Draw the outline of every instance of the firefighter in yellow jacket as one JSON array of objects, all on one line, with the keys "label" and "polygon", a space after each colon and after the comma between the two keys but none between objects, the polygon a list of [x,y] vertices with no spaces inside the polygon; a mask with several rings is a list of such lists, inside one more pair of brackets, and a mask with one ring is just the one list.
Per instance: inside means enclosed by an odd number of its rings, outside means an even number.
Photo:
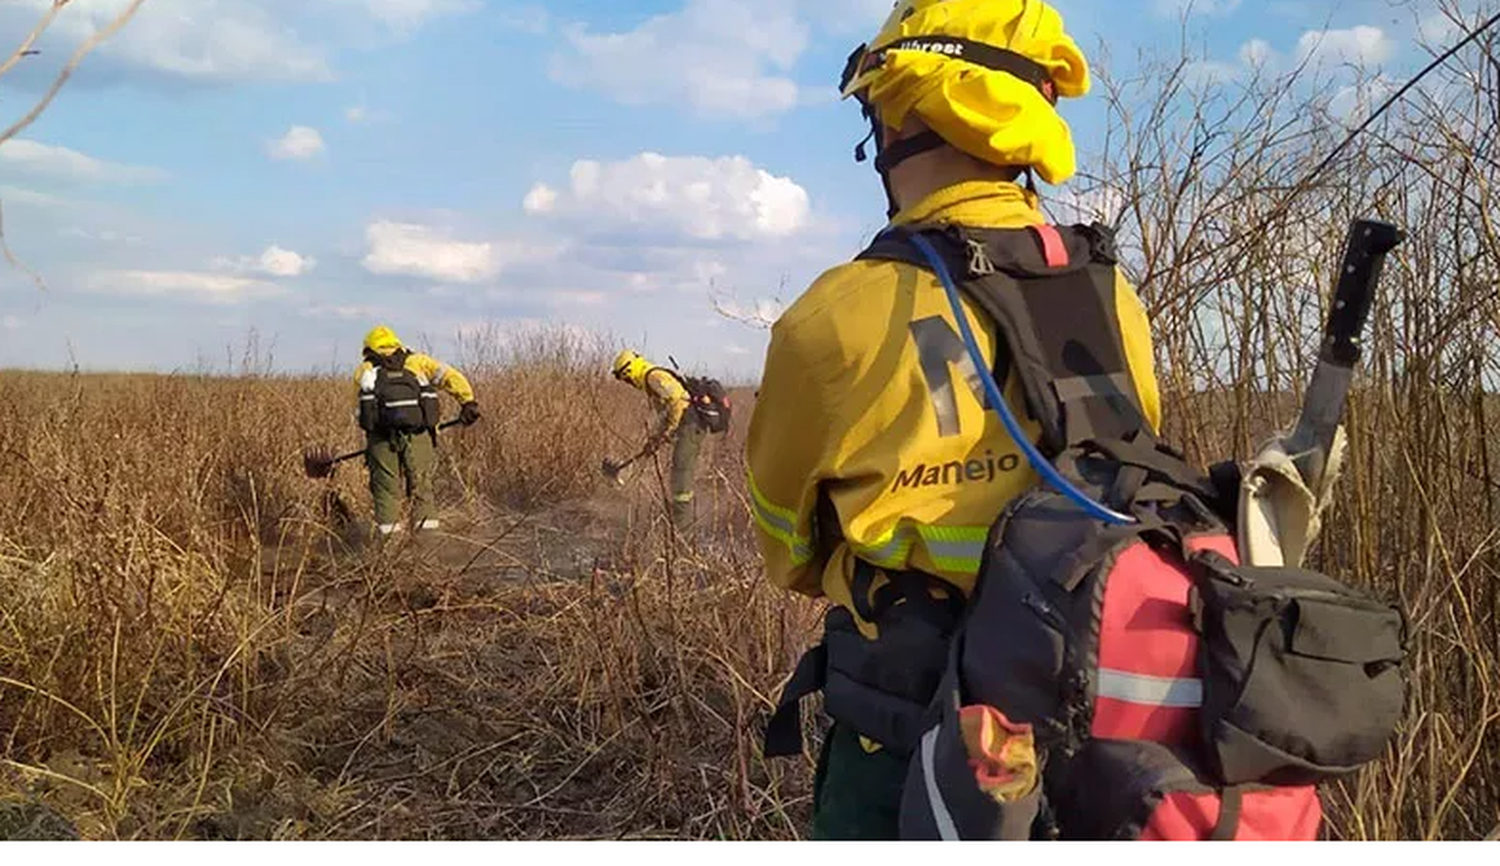
[{"label": "firefighter in yellow jacket", "polygon": [[363,359],[354,375],[359,421],[367,436],[365,460],[369,473],[369,486],[378,529],[383,537],[400,531],[402,480],[411,503],[411,523],[418,532],[440,528],[432,491],[436,454],[436,429],[439,423],[439,390],[448,392],[460,405],[460,420],[468,426],[481,418],[472,385],[460,371],[427,355],[407,349],[390,327],[377,326],[368,333],[363,344]]},{"label": "firefighter in yellow jacket", "polygon": [[695,413],[689,412],[692,407],[691,396],[682,381],[671,371],[653,364],[634,350],[626,349],[618,353],[611,366],[611,374],[616,380],[631,385],[647,394],[655,411],[655,421],[639,457],[652,455],[670,439],[674,442],[670,475],[670,512],[673,525],[680,531],[688,529],[693,515],[694,497],[693,485],[697,462],[703,441],[707,432]]},{"label": "firefighter in yellow jacket", "polygon": [[[820,654],[804,659],[850,676],[876,714],[921,711],[931,693],[916,694],[908,668],[940,671],[947,649],[945,628],[923,642],[870,614],[898,580],[917,574],[930,597],[959,607],[974,584],[988,529],[1008,502],[1039,480],[997,416],[986,410],[977,380],[966,369],[956,323],[943,288],[931,272],[893,261],[859,260],[826,271],[775,323],[747,439],[748,478],[767,578],[778,588],[833,601]],[[1019,228],[1045,223],[1034,187],[1017,183],[1029,171],[1056,185],[1075,172],[1074,144],[1054,100],[1084,95],[1090,85],[1086,61],[1053,8],[1038,0],[903,0],[868,46],[857,49],[846,72],[842,94],[858,98],[871,122],[892,225],[948,223],[977,228]],[[881,726],[835,707],[835,695],[825,687],[825,708],[834,719],[818,763],[812,835],[818,838],[894,838],[909,743],[879,743],[867,733]],[[1147,317],[1135,291],[1116,271],[1116,305],[1128,367],[1149,425],[1160,426],[1160,410]],[[965,315],[992,370],[996,326],[964,295]],[[1013,375],[1002,386],[1012,407],[1024,406]],[[1039,429],[1022,410],[1015,412],[1035,442]],[[811,678],[814,689],[828,680],[821,671]]]}]

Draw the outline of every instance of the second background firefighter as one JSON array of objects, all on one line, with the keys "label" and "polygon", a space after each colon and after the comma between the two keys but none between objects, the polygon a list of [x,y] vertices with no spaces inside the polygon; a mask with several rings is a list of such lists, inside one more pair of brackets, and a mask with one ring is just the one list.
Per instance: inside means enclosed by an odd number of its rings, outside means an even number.
[{"label": "second background firefighter", "polygon": [[721,434],[727,431],[730,418],[730,403],[722,385],[714,379],[684,376],[668,368],[657,366],[634,350],[625,349],[618,354],[611,365],[611,374],[616,379],[646,393],[655,412],[655,420],[645,445],[632,460],[648,458],[671,438],[673,442],[669,508],[673,525],[679,531],[686,531],[695,521],[695,502],[694,481],[703,441],[709,434]]}]

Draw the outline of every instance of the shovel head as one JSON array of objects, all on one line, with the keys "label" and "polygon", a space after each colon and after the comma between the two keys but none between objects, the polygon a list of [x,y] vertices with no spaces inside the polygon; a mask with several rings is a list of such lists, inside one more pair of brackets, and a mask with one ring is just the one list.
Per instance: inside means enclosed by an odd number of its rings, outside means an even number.
[{"label": "shovel head", "polygon": [[1347,443],[1344,427],[1338,426],[1316,489],[1311,489],[1294,462],[1295,455],[1286,451],[1286,436],[1277,436],[1267,442],[1242,473],[1239,508],[1238,543],[1243,562],[1249,566],[1300,567],[1308,550],[1320,532],[1323,512],[1331,500],[1331,495],[1340,474]]},{"label": "shovel head", "polygon": [[309,478],[325,478],[333,474],[335,459],[333,452],[325,447],[311,447],[304,450],[303,457],[304,471]]},{"label": "shovel head", "polygon": [[617,485],[622,485],[623,481],[621,477],[621,472],[627,464],[607,458],[601,463],[601,472],[608,480]]}]

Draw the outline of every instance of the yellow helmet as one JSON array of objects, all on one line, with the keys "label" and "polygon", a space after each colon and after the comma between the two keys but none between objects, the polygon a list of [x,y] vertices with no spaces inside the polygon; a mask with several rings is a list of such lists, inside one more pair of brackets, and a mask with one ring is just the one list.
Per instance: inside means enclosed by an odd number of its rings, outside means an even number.
[{"label": "yellow helmet", "polygon": [[618,353],[611,365],[611,374],[618,380],[639,387],[643,385],[646,373],[653,367],[652,363],[635,351],[627,348]]},{"label": "yellow helmet", "polygon": [[386,354],[402,347],[402,343],[393,330],[384,325],[379,325],[371,330],[365,337],[363,346],[365,350],[372,351],[378,354]]},{"label": "yellow helmet", "polygon": [[[1060,13],[1042,0],[900,0],[871,42],[858,47],[849,57],[840,86],[841,97],[857,97],[873,125],[901,129],[911,113],[920,118],[932,131],[897,143],[875,161],[883,177],[899,161],[945,143],[994,165],[1034,168],[1047,183],[1062,183],[1077,170],[1070,129],[1055,108],[1058,97],[1080,97],[1088,92],[1090,81],[1086,58],[1065,30]],[[864,160],[864,144],[856,150],[856,159]]]}]

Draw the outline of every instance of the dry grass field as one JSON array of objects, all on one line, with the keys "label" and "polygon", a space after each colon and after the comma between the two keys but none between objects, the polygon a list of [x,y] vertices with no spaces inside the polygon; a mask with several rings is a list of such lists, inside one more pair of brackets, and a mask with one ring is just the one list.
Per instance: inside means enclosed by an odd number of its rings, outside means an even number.
[{"label": "dry grass field", "polygon": [[446,433],[440,490],[445,526],[441,537],[380,546],[363,542],[369,504],[359,461],[344,464],[328,482],[302,477],[300,449],[313,441],[357,449],[345,383],[252,375],[236,378],[0,375],[0,671],[0,837],[63,832],[94,838],[788,837],[806,809],[808,767],[790,761],[767,769],[748,730],[761,718],[816,614],[761,587],[740,493],[739,430],[705,450],[699,488],[711,526],[695,550],[672,542],[658,495],[665,478],[649,465],[623,491],[608,488],[597,472],[602,456],[624,454],[645,421],[639,396],[603,376],[608,357],[559,336],[472,371],[487,414],[482,424]]},{"label": "dry grass field", "polygon": [[[709,446],[698,481],[705,530],[691,546],[672,537],[661,505],[666,458],[613,489],[597,468],[641,440],[642,399],[603,373],[612,347],[558,331],[473,341],[456,360],[475,380],[486,419],[444,435],[439,487],[445,530],[434,539],[368,544],[363,471],[356,461],[315,482],[300,471],[304,446],[356,447],[348,382],[269,374],[252,357],[237,377],[0,372],[0,838],[73,836],[94,839],[799,838],[806,830],[819,719],[808,711],[809,753],[798,760],[766,762],[759,731],[803,647],[817,638],[820,606],[767,588],[749,529],[740,455],[752,401],[741,391],[735,431]],[[1351,443],[1344,479],[1310,564],[1403,605],[1412,626],[1408,708],[1384,760],[1326,791],[1330,839],[1475,839],[1500,833],[1500,264],[1500,44],[1486,36],[1313,174],[1349,129],[1348,87],[1298,69],[1208,85],[1192,57],[1143,62],[1130,80],[1111,78],[1101,51],[1096,92],[1108,112],[1107,134],[1085,143],[1080,175],[1048,204],[1072,203],[1119,228],[1122,265],[1151,315],[1168,436],[1200,462],[1250,455],[1263,436],[1292,422],[1351,219],[1371,216],[1401,225],[1409,239],[1387,264],[1347,420]],[[1439,0],[1457,21],[1470,4]]]},{"label": "dry grass field", "polygon": [[[365,542],[367,499],[357,461],[324,482],[302,477],[299,452],[307,442],[354,443],[345,384],[250,374],[234,379],[5,373],[0,382],[0,716],[0,835],[114,838],[794,838],[805,832],[812,760],[764,762],[757,732],[802,646],[816,637],[817,605],[784,597],[762,584],[745,514],[740,455],[750,395],[741,392],[736,430],[708,450],[699,476],[709,530],[692,547],[673,541],[659,501],[662,478],[650,466],[621,491],[607,487],[596,473],[602,455],[622,453],[643,418],[637,396],[603,376],[604,350],[555,334],[493,356],[473,371],[488,414],[481,424],[446,434],[441,488],[446,529],[438,538],[380,546]],[[1500,800],[1495,673],[1500,654],[1493,531],[1486,528],[1495,496],[1470,496],[1462,479],[1413,462],[1404,427],[1373,435],[1379,399],[1368,395],[1355,404],[1356,452],[1322,561],[1405,601],[1417,625],[1410,713],[1387,762],[1329,793],[1332,837],[1475,838],[1490,830]],[[1173,418],[1190,429],[1195,402],[1182,400]]]}]

